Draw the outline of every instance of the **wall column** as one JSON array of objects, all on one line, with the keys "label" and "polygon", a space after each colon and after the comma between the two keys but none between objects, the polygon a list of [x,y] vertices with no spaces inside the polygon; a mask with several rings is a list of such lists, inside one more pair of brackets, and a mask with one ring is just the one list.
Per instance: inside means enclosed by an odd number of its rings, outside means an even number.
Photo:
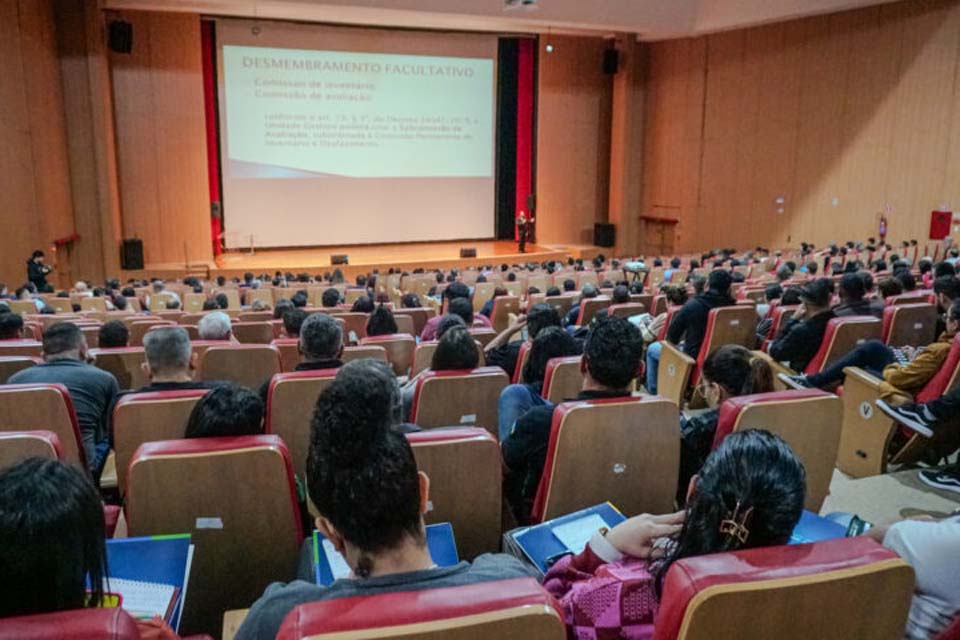
[{"label": "wall column", "polygon": [[619,52],[619,70],[613,77],[610,160],[609,203],[609,221],[617,226],[614,254],[620,256],[636,254],[640,246],[640,225],[638,217],[641,211],[644,105],[644,49],[642,44],[637,42],[636,34],[617,34],[616,45]]}]

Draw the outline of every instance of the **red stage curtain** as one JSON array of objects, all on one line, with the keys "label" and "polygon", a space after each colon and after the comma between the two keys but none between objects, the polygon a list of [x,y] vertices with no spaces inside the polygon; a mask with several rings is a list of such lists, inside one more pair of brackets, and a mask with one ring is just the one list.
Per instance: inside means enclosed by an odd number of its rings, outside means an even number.
[{"label": "red stage curtain", "polygon": [[[522,211],[529,213],[527,205],[527,198],[532,192],[533,121],[534,113],[534,64],[536,39],[522,38],[519,42],[518,60],[516,162],[516,180],[515,199],[517,216]],[[515,225],[515,239],[519,238]]]},{"label": "red stage curtain", "polygon": [[[216,83],[214,22],[206,20],[201,22],[202,54],[202,63],[204,90],[209,194],[211,205],[220,204],[220,181],[217,99],[217,88]],[[220,236],[222,229],[221,220],[211,214],[210,222],[214,256],[220,255],[223,251]]]}]

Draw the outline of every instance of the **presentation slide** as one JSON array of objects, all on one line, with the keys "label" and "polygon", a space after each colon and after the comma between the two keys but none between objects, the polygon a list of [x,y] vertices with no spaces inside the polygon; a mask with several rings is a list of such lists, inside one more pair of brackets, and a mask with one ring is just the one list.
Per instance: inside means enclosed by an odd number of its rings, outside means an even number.
[{"label": "presentation slide", "polygon": [[[451,33],[434,43],[431,34],[417,34],[419,41],[378,43],[358,29],[342,28],[341,39],[356,36],[345,46],[323,48],[275,46],[278,41],[304,45],[304,25],[271,25],[271,38],[258,38],[258,46],[249,45],[250,31],[239,28],[237,41],[218,23],[220,46],[220,120],[225,240],[228,248],[318,246],[487,238],[494,235],[494,158],[496,86],[495,45],[483,48],[487,55],[428,55],[454,52]],[[318,44],[329,41],[318,32]]]}]

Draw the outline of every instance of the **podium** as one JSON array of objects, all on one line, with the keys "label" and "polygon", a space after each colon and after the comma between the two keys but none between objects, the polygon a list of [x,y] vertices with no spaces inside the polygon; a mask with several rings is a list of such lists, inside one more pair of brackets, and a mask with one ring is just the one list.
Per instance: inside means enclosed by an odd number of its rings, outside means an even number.
[{"label": "podium", "polygon": [[676,237],[676,227],[679,223],[678,219],[648,215],[639,215],[639,223],[640,250],[643,255],[655,255],[660,256],[673,255]]}]

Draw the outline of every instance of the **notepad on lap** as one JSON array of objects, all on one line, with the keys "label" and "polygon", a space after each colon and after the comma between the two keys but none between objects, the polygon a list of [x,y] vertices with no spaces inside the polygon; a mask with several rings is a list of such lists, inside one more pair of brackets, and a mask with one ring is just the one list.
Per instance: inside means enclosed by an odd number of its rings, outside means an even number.
[{"label": "notepad on lap", "polygon": [[109,590],[120,595],[122,599],[121,607],[136,618],[151,618],[158,615],[166,620],[177,601],[179,590],[171,585],[114,578],[109,580]]},{"label": "notepad on lap", "polygon": [[567,523],[552,527],[552,532],[561,542],[564,546],[575,554],[579,554],[583,551],[593,534],[602,528],[606,528],[607,524],[597,513],[592,513],[583,517]]}]

